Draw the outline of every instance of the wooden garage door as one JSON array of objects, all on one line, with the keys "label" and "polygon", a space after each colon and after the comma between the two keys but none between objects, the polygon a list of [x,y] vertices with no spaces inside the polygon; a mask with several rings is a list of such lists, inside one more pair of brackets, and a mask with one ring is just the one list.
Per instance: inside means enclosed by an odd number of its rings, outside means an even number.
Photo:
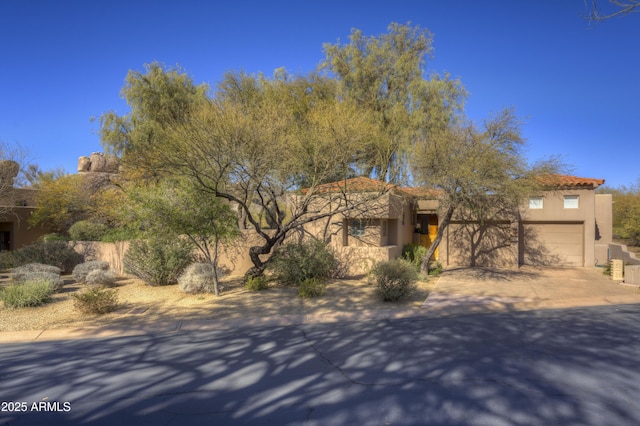
[{"label": "wooden garage door", "polygon": [[534,265],[584,266],[584,223],[529,223],[523,225],[523,233],[520,239],[520,263]]}]

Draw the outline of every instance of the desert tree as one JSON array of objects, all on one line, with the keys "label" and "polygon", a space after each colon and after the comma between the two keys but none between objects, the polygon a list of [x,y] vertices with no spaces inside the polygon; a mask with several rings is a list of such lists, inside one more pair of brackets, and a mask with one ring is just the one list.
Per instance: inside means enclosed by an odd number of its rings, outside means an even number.
[{"label": "desert tree", "polygon": [[219,296],[218,258],[221,243],[228,247],[239,235],[235,213],[226,201],[205,193],[184,179],[166,178],[158,182],[146,182],[127,188],[128,206],[126,216],[133,221],[143,237],[147,235],[151,236],[162,235],[166,238],[186,238],[195,248],[203,260],[213,266],[213,286],[215,294]]},{"label": "desert tree", "polygon": [[516,217],[522,203],[531,193],[540,189],[539,175],[558,172],[560,163],[554,158],[529,165],[523,153],[525,142],[521,135],[521,122],[510,108],[486,119],[481,129],[472,123],[458,124],[446,127],[437,132],[433,131],[416,142],[411,166],[416,181],[435,190],[431,193],[440,203],[439,223],[436,237],[422,260],[422,271],[427,272],[429,263],[455,213],[461,215],[467,223],[474,222],[483,227]]},{"label": "desert tree", "polygon": [[357,164],[361,173],[368,176],[372,174],[384,181],[397,182],[406,178],[406,160],[416,137],[429,131],[449,124],[461,111],[466,93],[460,81],[447,75],[427,74],[426,67],[433,50],[433,37],[429,30],[407,24],[392,23],[385,34],[366,36],[360,30],[354,29],[350,35],[348,43],[324,44],[325,59],[320,67],[337,79],[342,96],[353,101],[360,109],[370,111],[378,128],[378,138],[364,150],[358,153]]},{"label": "desert tree", "polygon": [[[369,114],[358,109],[355,103],[339,98],[334,80],[314,74],[310,76],[292,76],[281,71],[273,78],[236,73],[227,75],[213,94],[204,100],[189,77],[184,74],[176,75],[174,70],[161,71],[155,67],[144,74],[130,73],[123,94],[129,103],[142,103],[147,105],[131,105],[131,114],[121,117],[110,114],[103,118],[102,140],[106,147],[121,157],[124,174],[139,179],[185,178],[209,196],[224,200],[241,212],[241,222],[257,234],[262,242],[249,248],[249,255],[254,265],[248,274],[257,276],[264,271],[265,262],[260,256],[268,254],[292,232],[309,223],[353,208],[353,203],[334,195],[320,194],[314,190],[318,185],[346,176],[355,155],[376,139],[376,129]],[[151,98],[162,98],[163,93],[187,93],[182,99],[189,99],[176,114],[166,114],[178,107],[167,107],[164,102],[147,103],[148,96],[130,96],[130,91],[136,93],[154,92]],[[161,84],[154,84],[155,79],[180,87],[168,90]],[[171,103],[173,98],[167,95],[165,103]]]}]

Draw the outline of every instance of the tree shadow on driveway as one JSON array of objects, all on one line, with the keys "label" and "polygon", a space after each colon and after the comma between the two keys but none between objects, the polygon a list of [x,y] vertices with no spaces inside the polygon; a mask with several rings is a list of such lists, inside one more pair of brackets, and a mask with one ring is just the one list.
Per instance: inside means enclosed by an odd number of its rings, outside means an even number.
[{"label": "tree shadow on driveway", "polygon": [[309,425],[414,424],[537,424],[624,425],[640,423],[640,409],[635,402],[640,392],[640,374],[636,365],[640,346],[640,320],[637,305],[492,314],[463,315],[446,318],[418,318],[213,331],[181,332],[174,334],[3,345],[0,363],[0,399],[4,401],[70,401],[71,412],[1,413],[0,423],[19,424],[277,424]]}]

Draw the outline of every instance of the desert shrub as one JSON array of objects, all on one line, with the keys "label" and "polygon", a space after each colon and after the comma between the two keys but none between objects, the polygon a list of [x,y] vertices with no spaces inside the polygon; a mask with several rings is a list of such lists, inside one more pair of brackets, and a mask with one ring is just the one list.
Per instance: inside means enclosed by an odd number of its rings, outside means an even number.
[{"label": "desert shrub", "polygon": [[402,258],[415,266],[418,271],[420,271],[422,258],[427,254],[427,248],[417,244],[408,244],[403,247]]},{"label": "desert shrub", "polygon": [[64,272],[70,272],[81,260],[81,256],[64,241],[57,241],[38,241],[28,246],[12,251],[12,260],[13,266],[18,266],[33,263],[38,263],[56,266]]},{"label": "desert shrub", "polygon": [[55,291],[59,290],[63,287],[64,283],[63,279],[60,277],[61,269],[55,266],[35,263],[19,266],[13,270],[13,279],[17,284],[22,284],[28,281],[41,281],[41,280],[49,282]]},{"label": "desert shrub", "polygon": [[151,285],[167,285],[177,283],[178,278],[187,266],[192,263],[193,255],[193,249],[191,244],[184,240],[178,238],[172,239],[153,238],[145,240],[139,240],[132,242],[124,257],[125,270],[141,279]]},{"label": "desert shrub", "polygon": [[298,289],[298,296],[304,298],[311,298],[321,296],[324,292],[326,286],[324,282],[316,278],[308,278],[302,281]]},{"label": "desert shrub", "polygon": [[191,294],[209,292],[213,290],[214,274],[215,273],[214,266],[210,263],[199,263],[193,263],[187,267],[178,279],[178,286],[183,292]]},{"label": "desert shrub", "polygon": [[14,264],[14,260],[13,253],[10,251],[3,251],[1,252],[0,253],[0,270],[5,271],[12,268]]},{"label": "desert shrub", "polygon": [[65,236],[57,233],[50,233],[45,235],[40,238],[41,240],[46,242],[51,241],[68,241],[68,237]]},{"label": "desert shrub", "polygon": [[90,285],[95,286],[111,287],[115,285],[117,277],[115,273],[111,270],[97,269],[93,269],[86,275],[85,282]]},{"label": "desert shrub", "polygon": [[443,270],[442,264],[438,261],[433,262],[433,261],[429,263],[428,274],[428,275],[433,276],[437,276],[441,274]]},{"label": "desert shrub", "polygon": [[39,263],[31,263],[16,267],[13,271],[14,275],[14,279],[19,280],[21,276],[28,273],[41,272],[45,272],[60,275],[62,272],[60,268],[52,265],[47,265]]},{"label": "desert shrub", "polygon": [[88,274],[93,271],[98,269],[101,270],[105,270],[105,271],[109,269],[109,263],[105,261],[100,261],[97,260],[81,263],[75,266],[72,272],[73,279],[79,283],[85,282]]},{"label": "desert shrub", "polygon": [[0,299],[3,300],[5,307],[9,309],[15,309],[19,308],[39,306],[50,301],[51,297],[55,290],[50,281],[45,279],[31,279],[23,282],[12,284],[0,290]]},{"label": "desert shrub", "polygon": [[86,314],[103,314],[111,312],[117,308],[117,292],[113,289],[106,289],[99,287],[93,287],[73,295],[75,308]]},{"label": "desert shrub", "polygon": [[320,280],[324,280],[331,277],[335,277],[340,268],[340,264],[324,242],[315,239],[311,239],[298,243],[290,243],[280,246],[276,251],[270,260],[268,267],[274,274],[275,278],[285,285],[298,285],[308,278],[316,278]]},{"label": "desert shrub", "polygon": [[268,283],[266,277],[262,276],[249,276],[245,283],[245,288],[249,291],[254,291],[252,292],[260,291],[268,289]]},{"label": "desert shrub", "polygon": [[108,231],[108,228],[105,224],[93,222],[85,220],[80,220],[82,221],[75,222],[68,230],[69,237],[74,241],[100,241]]},{"label": "desert shrub", "polygon": [[414,265],[403,259],[396,259],[388,261],[377,263],[371,271],[371,274],[375,281],[377,294],[381,297],[383,301],[396,301],[411,294],[415,288],[418,275]]},{"label": "desert shrub", "polygon": [[109,228],[102,237],[101,240],[103,242],[110,242],[129,241],[134,240],[140,237],[140,231],[136,229],[124,227],[120,227],[116,228]]},{"label": "desert shrub", "polygon": [[13,277],[14,282],[19,285],[26,283],[30,281],[45,281],[49,283],[52,287],[54,291],[58,291],[64,286],[64,282],[60,275],[55,273],[49,272],[25,272]]}]

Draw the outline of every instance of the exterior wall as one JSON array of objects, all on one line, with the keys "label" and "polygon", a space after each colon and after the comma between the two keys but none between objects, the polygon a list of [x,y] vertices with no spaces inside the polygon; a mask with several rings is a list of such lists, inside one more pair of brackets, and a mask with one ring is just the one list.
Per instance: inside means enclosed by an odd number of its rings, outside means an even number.
[{"label": "exterior wall", "polygon": [[5,246],[0,249],[8,249],[15,250],[31,244],[47,233],[46,229],[42,227],[31,227],[28,222],[30,216],[34,209],[33,207],[14,207],[11,212],[5,214],[0,217],[0,232],[10,232],[9,248]]},{"label": "exterior wall", "polygon": [[[596,262],[595,250],[596,232],[596,198],[594,189],[564,189],[566,190],[549,191],[542,194],[544,206],[540,209],[530,209],[528,203],[521,212],[521,219],[525,229],[521,235],[522,239],[521,244],[530,249],[538,245],[541,249],[540,254],[549,257],[545,262],[544,256],[540,256],[540,263],[547,264],[563,263],[576,264],[581,263],[581,266],[593,266]],[[544,243],[545,236],[535,234],[543,229],[544,224],[566,225],[565,229],[561,231],[571,234],[578,232],[578,227],[572,226],[577,232],[570,232],[571,225],[577,225],[582,224],[582,234],[583,254],[581,262],[575,261],[575,254],[564,251],[560,245],[556,245],[555,252],[549,249],[547,254],[543,253]],[[564,195],[577,195],[579,199],[578,208],[564,208]],[[523,260],[521,251],[520,262],[526,261],[526,256]],[[538,225],[537,228],[527,225]]]},{"label": "exterior wall", "polygon": [[485,227],[475,223],[465,223],[457,221],[453,221],[448,227],[440,246],[438,259],[443,266],[450,267],[454,266],[507,267],[518,267],[518,240],[514,236],[513,228],[509,222],[493,224]]},{"label": "exterior wall", "polygon": [[604,265],[609,261],[608,254],[609,244],[611,244],[613,240],[612,224],[613,220],[612,205],[613,203],[611,194],[595,194],[595,219],[596,223],[595,244],[595,263],[599,265]]}]

